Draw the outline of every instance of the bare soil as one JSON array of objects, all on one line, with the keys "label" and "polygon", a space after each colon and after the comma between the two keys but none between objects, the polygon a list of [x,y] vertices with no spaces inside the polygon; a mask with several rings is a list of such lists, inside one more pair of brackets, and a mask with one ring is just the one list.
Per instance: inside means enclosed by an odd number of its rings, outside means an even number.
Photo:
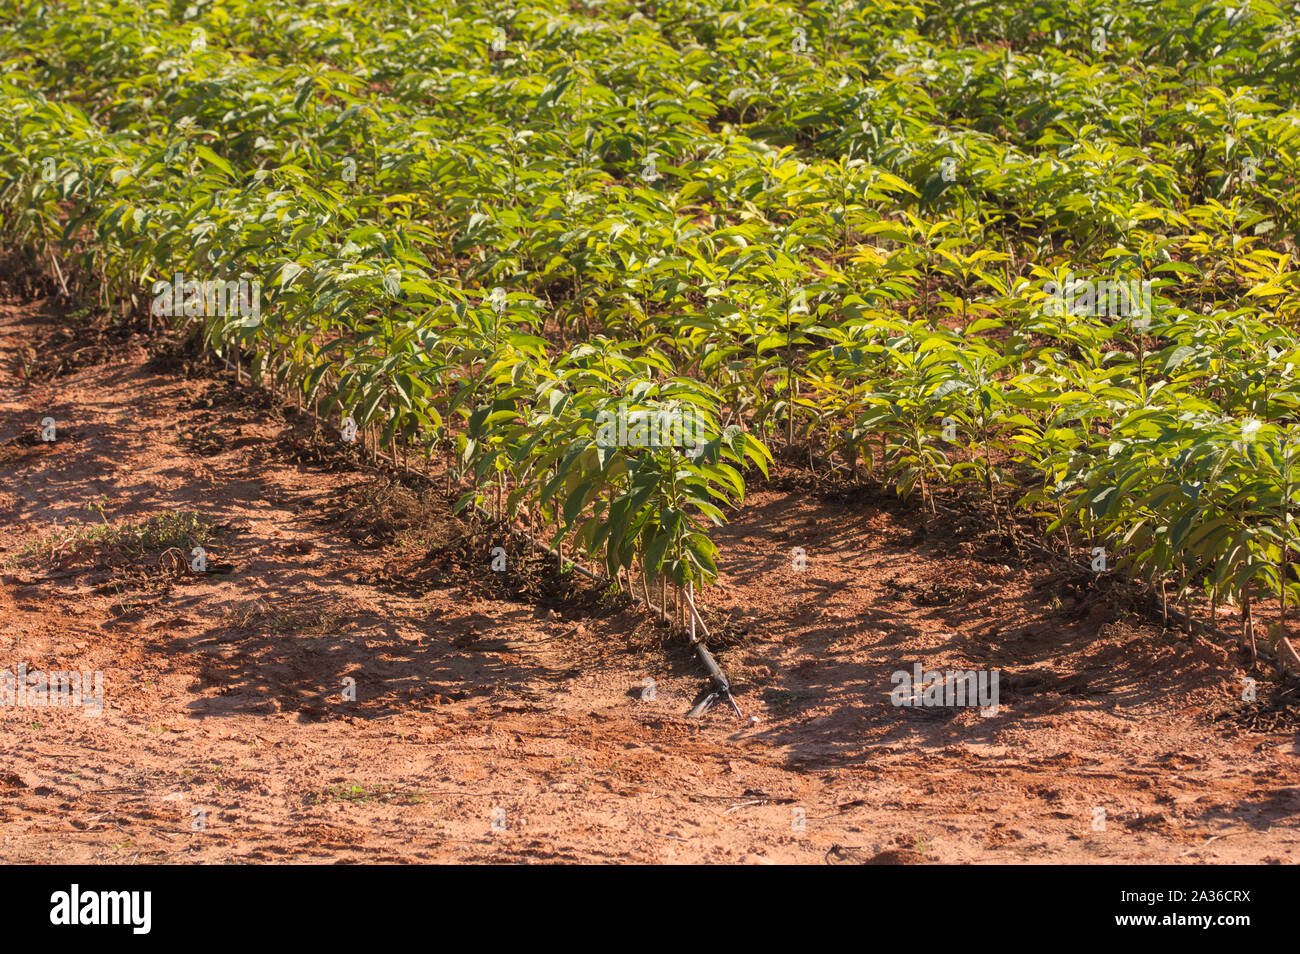
[{"label": "bare soil", "polygon": [[[744,719],[723,707],[686,719],[705,679],[691,652],[640,609],[456,517],[441,488],[379,472],[264,392],[188,360],[164,339],[122,330],[98,335],[47,305],[7,303],[0,314],[0,671],[103,671],[105,708],[98,718],[63,708],[0,707],[0,859],[12,862],[579,862],[917,863],[940,862],[1295,862],[1300,859],[1300,747],[1293,717],[1260,674],[1258,703],[1240,701],[1245,667],[1239,654],[1162,630],[1085,575],[1019,556],[1000,539],[869,490],[824,488],[793,470],[752,495],[719,536],[724,574],[701,598]],[[211,528],[207,573],[192,572],[173,550],[129,556],[111,546],[32,549],[74,526],[194,512]],[[999,709],[895,707],[890,674],[919,662],[928,670],[999,669]],[[506,572],[491,572],[489,548],[509,547]],[[54,417],[57,440],[41,441],[39,421]]]}]

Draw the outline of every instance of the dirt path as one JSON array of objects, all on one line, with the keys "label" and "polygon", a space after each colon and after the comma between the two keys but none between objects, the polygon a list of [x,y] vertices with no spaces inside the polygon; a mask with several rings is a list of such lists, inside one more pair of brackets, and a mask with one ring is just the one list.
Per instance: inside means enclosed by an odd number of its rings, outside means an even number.
[{"label": "dirt path", "polygon": [[[418,495],[315,448],[308,425],[220,377],[150,360],[145,339],[97,344],[38,307],[0,306],[0,563],[20,561],[0,576],[0,671],[102,670],[105,711],[96,719],[67,709],[0,707],[0,858],[14,862],[339,861],[999,862],[1004,861],[1300,861],[1300,749],[1294,731],[1266,734],[1209,718],[1240,696],[1239,661],[1120,618],[1083,583],[1042,564],[1007,565],[1005,555],[949,525],[938,540],[891,500],[822,497],[794,488],[758,492],[720,536],[725,575],[705,599],[726,633],[721,654],[750,725],[719,709],[696,722],[683,718],[704,680],[691,656],[630,608],[527,574],[493,574],[436,494]],[[194,512],[212,532],[206,575],[187,573],[174,554],[26,554],[57,527]],[[1000,669],[999,711],[897,707],[890,702],[891,674],[920,662],[927,669]],[[58,439],[40,442],[37,422],[54,417]]]}]

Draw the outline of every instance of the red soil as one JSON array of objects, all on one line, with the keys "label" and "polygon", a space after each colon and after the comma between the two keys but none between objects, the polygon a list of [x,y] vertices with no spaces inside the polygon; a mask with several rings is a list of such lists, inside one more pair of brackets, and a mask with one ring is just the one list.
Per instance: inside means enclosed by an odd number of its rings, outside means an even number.
[{"label": "red soil", "polygon": [[[98,719],[64,709],[0,708],[0,857],[13,862],[460,861],[817,862],[1292,862],[1300,861],[1300,748],[1294,731],[1260,732],[1212,715],[1241,707],[1241,660],[1117,612],[1096,592],[1046,563],[1022,562],[949,525],[922,534],[915,512],[864,493],[835,499],[793,489],[757,491],[719,536],[724,575],[703,597],[744,721],[723,706],[687,720],[704,675],[680,639],[659,632],[643,612],[548,582],[490,574],[486,547],[431,493],[393,529],[391,482],[370,470],[312,462],[301,423],[219,375],[153,369],[142,338],[72,356],[95,343],[35,306],[0,305],[0,565],[18,560],[0,575],[0,669],[103,671],[106,709]],[[209,551],[215,573],[166,572],[155,553],[137,562],[23,556],[25,545],[73,522],[99,522],[93,502],[113,521],[192,510],[225,527]],[[999,712],[894,707],[890,674],[920,661],[928,669],[1000,669]],[[54,353],[70,359],[59,373],[27,381],[22,370]],[[54,444],[34,439],[46,414],[60,426]],[[345,677],[356,679],[356,702],[341,700]],[[806,550],[806,568],[793,569],[792,547]]]}]

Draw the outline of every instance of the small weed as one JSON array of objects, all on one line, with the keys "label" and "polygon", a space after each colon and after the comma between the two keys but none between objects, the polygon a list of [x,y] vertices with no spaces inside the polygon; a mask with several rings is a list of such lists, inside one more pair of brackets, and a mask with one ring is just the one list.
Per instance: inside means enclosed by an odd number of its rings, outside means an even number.
[{"label": "small weed", "polygon": [[356,804],[379,803],[407,805],[423,804],[427,797],[427,794],[416,791],[404,791],[381,785],[369,786],[358,784],[347,786],[330,786],[317,793],[309,794],[306,799],[307,804],[316,805],[334,801]]},{"label": "small weed", "polygon": [[75,562],[81,559],[103,557],[104,562],[111,565],[140,561],[151,553],[175,548],[187,555],[192,547],[208,545],[216,536],[216,527],[206,518],[194,513],[182,512],[155,514],[138,521],[109,522],[104,513],[105,499],[99,500],[85,506],[100,515],[101,523],[73,524],[27,542],[10,562],[11,566],[43,562],[56,563]]},{"label": "small weed", "polygon": [[808,689],[790,689],[768,688],[763,690],[763,698],[766,702],[779,705],[792,703],[816,697],[817,693]]}]

